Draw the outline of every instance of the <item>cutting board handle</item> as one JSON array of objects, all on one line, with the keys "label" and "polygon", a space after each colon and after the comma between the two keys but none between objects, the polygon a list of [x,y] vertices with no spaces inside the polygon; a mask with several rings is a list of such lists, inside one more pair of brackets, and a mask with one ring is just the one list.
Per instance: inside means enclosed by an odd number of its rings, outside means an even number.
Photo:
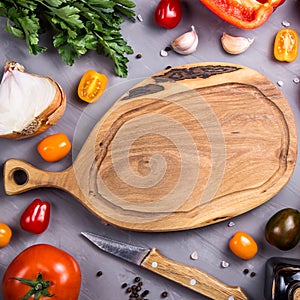
[{"label": "cutting board handle", "polygon": [[50,172],[39,169],[28,163],[21,160],[15,159],[10,159],[5,162],[4,167],[3,173],[4,179],[4,189],[7,195],[12,195],[19,194],[27,191],[41,187],[55,187],[60,188],[65,179],[68,174],[67,170],[60,172]]}]

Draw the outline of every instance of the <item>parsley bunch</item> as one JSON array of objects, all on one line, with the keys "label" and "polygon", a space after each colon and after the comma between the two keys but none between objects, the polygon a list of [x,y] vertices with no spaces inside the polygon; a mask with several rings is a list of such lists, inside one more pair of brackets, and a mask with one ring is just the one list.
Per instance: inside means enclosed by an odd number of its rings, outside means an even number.
[{"label": "parsley bunch", "polygon": [[46,50],[46,48],[39,45],[39,34],[50,28],[53,35],[53,44],[61,56],[63,61],[70,66],[74,64],[74,59],[83,55],[89,50],[95,50],[100,54],[107,55],[113,60],[116,74],[121,77],[126,77],[128,72],[126,65],[128,61],[126,54],[132,54],[133,50],[122,37],[121,30],[121,24],[124,22],[123,15],[134,21],[135,17],[134,7],[135,3],[130,0],[18,0],[14,1],[10,0],[0,0],[0,16],[7,18],[5,30],[15,36],[26,40],[29,53],[35,55]]}]

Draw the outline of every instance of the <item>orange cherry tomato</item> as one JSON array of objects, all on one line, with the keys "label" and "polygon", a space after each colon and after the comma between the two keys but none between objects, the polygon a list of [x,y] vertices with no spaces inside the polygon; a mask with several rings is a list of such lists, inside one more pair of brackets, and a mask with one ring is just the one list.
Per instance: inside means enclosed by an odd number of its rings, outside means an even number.
[{"label": "orange cherry tomato", "polygon": [[84,73],[84,74],[81,79],[77,89],[78,95],[80,99],[89,103],[95,102],[101,95],[103,92],[106,86],[108,80],[106,76],[97,72],[93,70],[89,70]]},{"label": "orange cherry tomato", "polygon": [[297,58],[298,52],[298,35],[296,31],[290,28],[284,28],[280,30],[279,30],[275,38],[274,47],[274,54],[275,58],[279,61],[291,62],[293,61]]},{"label": "orange cherry tomato", "polygon": [[50,162],[54,162],[59,160],[63,158],[70,152],[71,148],[71,143],[68,138],[66,134],[62,133],[59,133],[48,136],[42,140],[40,142],[37,147],[38,152],[44,160]]},{"label": "orange cherry tomato", "polygon": [[234,236],[230,239],[229,243],[229,247],[232,252],[237,256],[245,260],[247,260],[251,259],[257,254],[258,248],[258,247],[254,239],[248,234],[244,232],[239,231],[234,234]]},{"label": "orange cherry tomato", "polygon": [[0,222],[0,248],[8,245],[12,236],[12,232],[9,226],[4,223]]}]

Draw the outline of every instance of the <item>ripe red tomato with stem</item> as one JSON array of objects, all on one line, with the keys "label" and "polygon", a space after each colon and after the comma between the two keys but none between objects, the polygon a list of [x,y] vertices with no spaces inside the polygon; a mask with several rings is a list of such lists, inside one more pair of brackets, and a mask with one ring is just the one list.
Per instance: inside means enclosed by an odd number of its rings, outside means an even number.
[{"label": "ripe red tomato with stem", "polygon": [[20,299],[25,300],[32,299],[47,300],[51,299],[62,300],[77,300],[79,296],[81,283],[81,273],[79,265],[73,256],[58,248],[47,244],[38,244],[30,247],[21,252],[8,266],[2,281],[2,290],[3,300],[15,300]]},{"label": "ripe red tomato with stem", "polygon": [[155,10],[154,15],[154,20],[156,24],[167,29],[171,29],[177,26],[181,20],[182,16],[182,10],[180,0],[161,0],[158,4]]},{"label": "ripe red tomato with stem", "polygon": [[49,224],[50,218],[50,203],[39,199],[35,199],[25,210],[21,216],[20,221],[21,228],[26,231],[31,232],[37,234],[44,232],[47,228]]}]

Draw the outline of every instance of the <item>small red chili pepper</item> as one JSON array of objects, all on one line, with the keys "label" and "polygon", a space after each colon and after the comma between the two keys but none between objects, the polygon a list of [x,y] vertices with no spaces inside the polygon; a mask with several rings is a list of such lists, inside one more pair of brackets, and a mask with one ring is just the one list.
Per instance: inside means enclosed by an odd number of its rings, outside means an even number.
[{"label": "small red chili pepper", "polygon": [[180,0],[161,0],[158,4],[155,10],[154,15],[154,20],[156,24],[162,27],[169,29],[176,27],[179,23],[182,17],[182,10],[180,2]]},{"label": "small red chili pepper", "polygon": [[22,215],[20,219],[20,223],[21,227],[23,230],[37,234],[44,232],[47,228],[49,224],[50,216],[50,203],[45,201],[41,201],[40,199],[35,199],[25,210]]}]

